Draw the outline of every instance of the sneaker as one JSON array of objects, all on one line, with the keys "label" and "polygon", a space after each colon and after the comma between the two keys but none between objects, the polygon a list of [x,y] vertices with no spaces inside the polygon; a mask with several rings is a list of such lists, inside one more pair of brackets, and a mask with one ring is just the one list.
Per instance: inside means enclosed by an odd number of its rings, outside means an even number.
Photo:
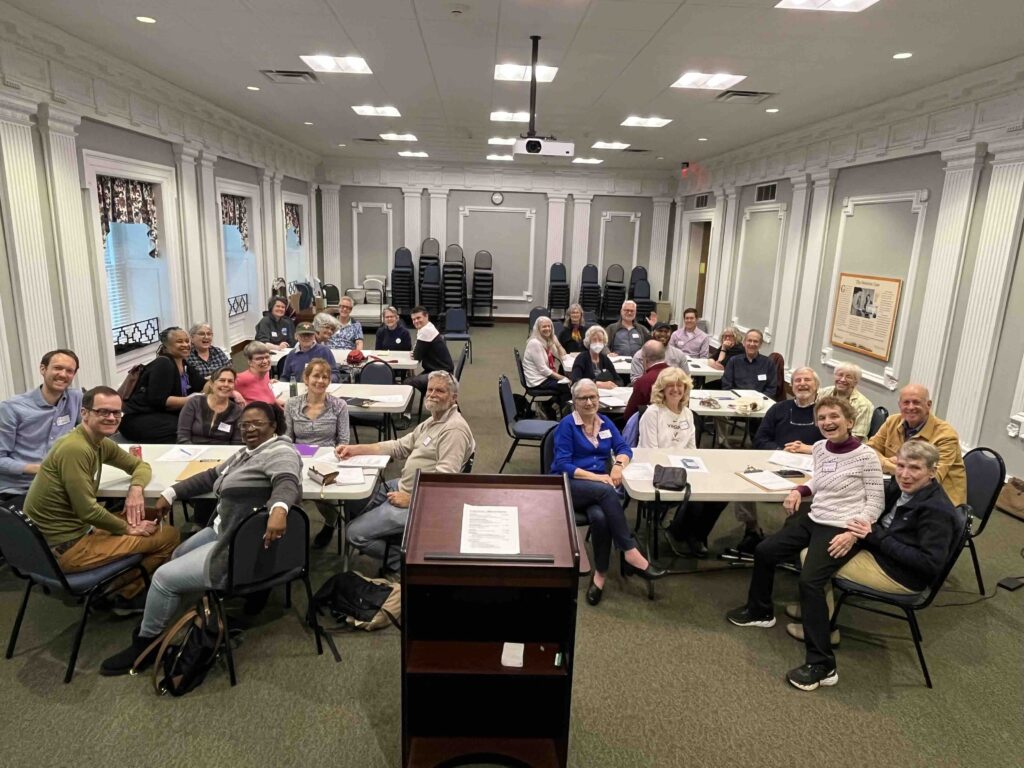
[{"label": "sneaker", "polygon": [[787,677],[788,682],[798,689],[811,692],[821,686],[832,686],[838,683],[838,675],[835,668],[820,664],[805,664],[788,672]]},{"label": "sneaker", "polygon": [[788,617],[798,622],[802,620],[801,604],[797,603],[790,603],[785,606],[785,612]]},{"label": "sneaker", "polygon": [[773,627],[776,622],[775,616],[769,613],[765,614],[755,614],[746,606],[742,606],[727,613],[727,619],[733,624],[739,626],[753,626],[767,628]]},{"label": "sneaker", "polygon": [[765,537],[761,529],[746,530],[744,536],[736,547],[726,549],[722,555],[722,559],[752,561],[754,558],[754,552],[757,546]]},{"label": "sneaker", "polygon": [[144,612],[146,601],[146,591],[141,591],[130,599],[126,598],[119,594],[113,596],[110,603],[110,610],[114,615],[123,617],[141,614]]},{"label": "sneaker", "polygon": [[312,545],[314,549],[324,549],[329,545],[333,538],[335,530],[335,526],[325,524],[314,538]]},{"label": "sneaker", "polygon": [[[785,627],[788,634],[795,639],[801,642],[805,640],[804,628],[802,623],[790,623]],[[834,648],[839,646],[840,642],[840,633],[838,629],[830,632],[830,645]]]}]

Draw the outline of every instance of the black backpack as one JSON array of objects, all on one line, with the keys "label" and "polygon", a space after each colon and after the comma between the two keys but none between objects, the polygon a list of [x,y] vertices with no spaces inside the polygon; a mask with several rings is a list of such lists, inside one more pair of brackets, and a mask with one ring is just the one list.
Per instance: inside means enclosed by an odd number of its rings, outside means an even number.
[{"label": "black backpack", "polygon": [[[210,670],[220,657],[228,640],[217,608],[209,596],[203,596],[195,606],[151,644],[136,661],[135,666],[150,654],[155,646],[160,645],[153,666],[153,683],[155,692],[159,695],[170,694],[176,697],[182,696],[201,685]],[[136,674],[134,665],[131,674]]]},{"label": "black backpack", "polygon": [[129,369],[122,383],[117,389],[117,391],[122,400],[122,403],[127,403],[137,388],[146,368],[146,365],[139,363]]},{"label": "black backpack", "polygon": [[[400,629],[401,595],[400,585],[381,579],[369,579],[354,571],[344,571],[331,576],[315,593],[309,610],[308,623],[319,630],[331,649],[336,661],[340,661],[340,655],[329,633],[359,629],[370,631],[383,628],[391,624]],[[317,616],[330,615],[339,623],[333,628],[324,628],[313,622],[314,612]]]}]

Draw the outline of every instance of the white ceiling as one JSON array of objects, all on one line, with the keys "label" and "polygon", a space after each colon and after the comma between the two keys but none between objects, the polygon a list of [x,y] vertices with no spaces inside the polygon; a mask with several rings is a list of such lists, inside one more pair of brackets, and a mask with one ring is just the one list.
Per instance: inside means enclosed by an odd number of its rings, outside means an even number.
[{"label": "white ceiling", "polygon": [[[1024,0],[883,0],[860,14],[774,10],[773,0],[210,0],[6,0],[13,5],[328,158],[394,158],[405,143],[363,144],[357,138],[375,138],[382,132],[413,132],[432,160],[478,162],[488,154],[487,137],[518,135],[526,125],[489,122],[491,110],[528,110],[529,84],[493,81],[496,63],[529,63],[531,34],[541,34],[540,63],[560,67],[554,83],[538,85],[538,132],[577,142],[577,156],[597,156],[614,168],[674,168],[682,160],[698,160],[1024,54]],[[749,75],[737,88],[778,93],[769,103],[782,111],[769,116],[762,106],[714,103],[715,92],[673,89],[668,86],[688,70]],[[373,75],[321,74],[319,85],[275,85],[258,73],[260,69],[306,70],[298,56],[317,53],[364,56]],[[674,121],[663,129],[623,128],[619,123],[630,114],[666,116]],[[396,105],[402,118],[357,117],[352,104]],[[588,148],[595,140],[618,140],[652,151],[643,155]],[[890,57],[901,50],[915,53],[908,61],[895,61]],[[157,24],[139,24],[135,15],[153,16]]]}]

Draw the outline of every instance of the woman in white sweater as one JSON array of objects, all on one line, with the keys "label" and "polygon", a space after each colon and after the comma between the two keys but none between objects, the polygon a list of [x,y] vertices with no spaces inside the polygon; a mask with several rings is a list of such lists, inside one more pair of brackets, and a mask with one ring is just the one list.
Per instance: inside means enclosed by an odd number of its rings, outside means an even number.
[{"label": "woman in white sweater", "polygon": [[639,448],[658,448],[666,450],[685,449],[692,449],[696,447],[693,415],[688,407],[689,397],[693,385],[690,376],[678,368],[669,367],[661,371],[653,385],[650,404],[641,416],[639,424]]},{"label": "woman in white sweater", "polygon": [[566,354],[553,332],[553,324],[549,317],[541,316],[535,322],[533,331],[526,345],[523,357],[523,369],[527,384],[531,388],[551,391],[557,403],[563,404],[569,402],[569,380],[559,372],[560,361]]},{"label": "woman in white sweater", "polygon": [[791,491],[783,503],[788,515],[796,513],[803,498],[814,495],[810,510],[800,513],[777,533],[761,542],[755,551],[754,568],[746,605],[729,612],[726,617],[737,626],[772,627],[775,623],[772,593],[774,571],[778,563],[790,560],[806,549],[799,585],[806,654],[805,663],[787,673],[788,682],[802,690],[814,690],[820,685],[831,686],[838,682],[835,658],[830,642],[830,625],[825,589],[833,575],[858,551],[858,537],[846,527],[854,519],[870,525],[876,521],[884,507],[884,489],[880,463],[876,453],[851,435],[856,416],[848,400],[827,396],[818,401],[815,408],[816,423],[825,439],[813,445],[813,479]]}]

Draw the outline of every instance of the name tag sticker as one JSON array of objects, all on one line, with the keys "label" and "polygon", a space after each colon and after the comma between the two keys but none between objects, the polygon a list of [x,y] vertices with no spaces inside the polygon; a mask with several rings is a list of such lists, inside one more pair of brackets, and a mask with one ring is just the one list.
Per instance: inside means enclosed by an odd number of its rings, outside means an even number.
[{"label": "name tag sticker", "polygon": [[767,375],[765,374],[759,374],[757,377],[758,381],[766,381],[767,379]]},{"label": "name tag sticker", "polygon": [[218,430],[222,432],[229,433],[231,432],[233,425],[229,423],[221,422],[217,427]]},{"label": "name tag sticker", "polygon": [[55,422],[57,426],[63,426],[69,424],[72,418],[68,415],[63,415],[58,417]]},{"label": "name tag sticker", "polygon": [[633,331],[631,334],[632,338],[639,338],[639,334],[637,331]]},{"label": "name tag sticker", "polygon": [[611,439],[611,430],[601,430],[598,434],[599,439]]},{"label": "name tag sticker", "polygon": [[837,468],[837,463],[833,460],[827,460],[821,463],[821,472],[828,473],[835,472]]},{"label": "name tag sticker", "polygon": [[278,337],[278,333],[276,331],[272,331],[271,333],[271,337],[273,338],[277,338]]},{"label": "name tag sticker", "polygon": [[429,436],[425,436],[422,443],[424,446],[428,446],[431,442],[431,437]]}]

